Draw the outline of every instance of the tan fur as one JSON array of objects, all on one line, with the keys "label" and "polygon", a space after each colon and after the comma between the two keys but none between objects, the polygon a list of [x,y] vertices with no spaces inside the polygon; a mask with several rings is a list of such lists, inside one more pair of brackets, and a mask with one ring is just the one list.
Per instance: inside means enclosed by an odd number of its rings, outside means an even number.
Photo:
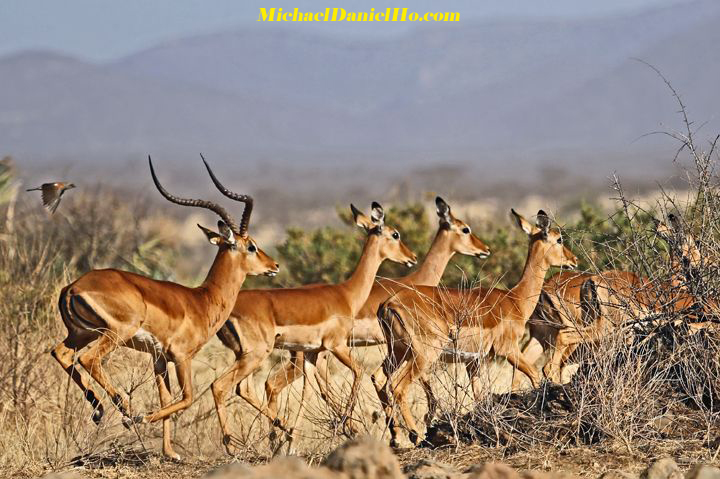
[{"label": "tan fur", "polygon": [[[400,290],[421,285],[436,286],[440,281],[450,259],[456,254],[484,257],[490,254],[490,250],[471,230],[468,224],[454,217],[446,203],[438,198],[447,209],[439,210],[440,227],[427,254],[419,268],[404,277],[395,279],[383,278],[376,279],[369,296],[355,318],[348,345],[352,347],[383,344],[385,339],[376,316],[379,305],[388,299],[391,295]],[[302,362],[306,354],[301,351],[293,351],[289,362],[270,377],[264,384],[270,411],[276,411],[279,393],[303,374]],[[308,359],[315,367],[315,376],[323,398],[329,398],[329,391],[327,367],[327,353],[309,354]],[[378,383],[378,370],[373,375],[373,383]]]},{"label": "tan fur", "polygon": [[[529,376],[535,386],[539,385],[539,375],[533,366],[523,361],[519,348],[519,342],[524,333],[526,322],[535,308],[547,270],[552,266],[576,266],[577,258],[560,243],[562,234],[556,230],[549,230],[545,222],[543,227],[533,226],[520,216],[513,212],[519,225],[529,235],[529,248],[525,267],[520,281],[510,290],[478,288],[466,291],[428,287],[421,287],[400,292],[383,305],[378,313],[387,340],[389,360],[385,362],[387,381],[385,394],[381,397],[391,432],[395,438],[394,413],[390,400],[390,392],[415,440],[419,440],[420,435],[408,405],[406,394],[409,386],[417,379],[423,379],[429,367],[444,355],[465,363],[475,391],[479,389],[478,366],[489,354],[505,357],[513,366]],[[537,217],[547,219],[541,211]]]},{"label": "tan fur", "polygon": [[[232,233],[223,222],[220,234],[201,227],[211,243],[218,246],[218,252],[207,276],[200,287],[190,288],[171,282],[154,280],[137,274],[111,269],[90,271],[63,289],[60,295],[59,308],[69,336],[52,350],[52,355],[82,390],[94,409],[93,420],[99,423],[104,410],[99,398],[86,376],[74,363],[76,352],[89,346],[79,357],[79,362],[122,412],[126,426],[134,422],[148,423],[163,420],[163,452],[166,456],[178,458],[171,445],[169,416],[190,406],[193,398],[191,370],[191,360],[198,351],[217,331],[227,319],[246,276],[278,272],[278,264],[256,246],[253,238]],[[128,400],[115,389],[103,369],[103,358],[121,345],[153,355],[155,375],[160,397],[161,409],[144,415],[131,417]],[[182,398],[173,403],[167,367],[168,362],[175,362]]]},{"label": "tan fur", "polygon": [[[353,319],[367,299],[380,264],[386,259],[401,263],[415,263],[416,257],[400,240],[395,229],[369,218],[354,210],[356,222],[369,232],[359,263],[350,278],[343,283],[332,285],[316,285],[297,288],[241,291],[238,295],[228,325],[220,336],[224,343],[233,349],[236,355],[236,362],[211,385],[225,444],[229,453],[232,437],[227,425],[225,402],[230,391],[240,383],[238,394],[282,429],[287,430],[278,418],[276,413],[258,400],[249,382],[244,380],[254,372],[276,347],[284,345],[298,351],[312,352],[328,351],[352,371],[354,380],[345,415],[349,417],[357,397],[362,370],[352,358],[347,344],[353,327]],[[374,229],[383,226],[378,234]],[[237,334],[234,341],[228,340]]]}]

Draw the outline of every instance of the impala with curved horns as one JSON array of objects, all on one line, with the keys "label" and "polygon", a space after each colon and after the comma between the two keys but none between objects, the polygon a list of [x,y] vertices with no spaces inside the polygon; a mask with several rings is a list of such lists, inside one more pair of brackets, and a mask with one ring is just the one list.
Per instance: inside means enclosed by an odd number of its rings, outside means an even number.
[{"label": "impala with curved horns", "polygon": [[[397,279],[383,278],[376,279],[369,296],[355,318],[348,345],[352,347],[381,345],[385,340],[376,315],[379,305],[397,291],[421,285],[428,286],[438,286],[448,263],[456,253],[486,259],[490,254],[490,248],[474,234],[468,224],[454,216],[449,205],[439,196],[435,200],[436,211],[439,221],[439,228],[428,252],[417,269],[405,276]],[[291,351],[290,361],[266,380],[265,387],[269,410],[273,415],[277,415],[277,402],[280,392],[303,374],[302,362],[304,358],[315,366],[315,377],[320,389],[321,397],[325,400],[329,399],[328,358],[326,352],[305,354],[301,351]],[[300,417],[305,399],[303,395],[296,419]],[[378,383],[378,370],[372,374],[374,384]],[[289,428],[294,429],[295,423]]]},{"label": "impala with curved horns", "polygon": [[[247,232],[253,203],[251,197],[234,193],[221,186],[210,168],[206,165],[213,181],[224,195],[245,205],[240,225],[219,205],[209,201],[179,198],[171,194],[159,183],[149,156],[149,163],[153,182],[163,197],[175,204],[207,209],[219,216],[218,233],[199,225],[210,243],[219,247],[214,261],[202,285],[192,288],[115,269],[92,270],[61,290],[58,306],[69,336],[52,350],[52,355],[82,390],[93,408],[93,422],[99,423],[104,413],[103,406],[85,374],[74,365],[77,351],[89,346],[79,357],[79,363],[108,395],[124,416],[123,422],[128,428],[131,423],[149,423],[163,420],[163,452],[167,457],[178,458],[171,445],[169,416],[190,406],[193,398],[191,368],[191,359],[226,321],[239,291],[247,275],[275,275],[278,271],[278,264],[260,249]],[[103,358],[120,345],[149,353],[153,356],[155,377],[159,392],[161,408],[151,413],[131,417],[128,400],[115,389],[103,369]],[[173,403],[167,366],[168,361],[175,363],[178,382],[183,397]]]},{"label": "impala with curved horns", "polygon": [[373,202],[371,216],[367,217],[351,204],[351,208],[356,224],[366,230],[367,236],[361,257],[349,279],[342,283],[305,286],[295,288],[239,291],[230,319],[217,334],[223,343],[235,352],[236,362],[211,385],[225,445],[229,453],[232,439],[228,426],[225,402],[228,394],[238,385],[239,395],[284,431],[289,432],[277,415],[259,400],[247,378],[258,369],[274,348],[313,353],[328,350],[345,366],[353,372],[353,381],[349,400],[344,415],[348,428],[353,429],[350,418],[359,390],[362,368],[351,356],[348,344],[356,315],[367,299],[381,263],[386,259],[411,266],[415,264],[416,257],[401,240],[397,229],[384,224],[384,211],[378,203]]},{"label": "impala with curved horns", "polygon": [[511,290],[476,288],[468,291],[430,287],[419,287],[402,291],[380,306],[377,314],[387,341],[389,359],[383,363],[387,379],[384,393],[381,398],[393,442],[396,442],[395,413],[390,400],[396,402],[410,432],[411,440],[417,444],[421,437],[407,402],[407,390],[415,380],[423,378],[428,370],[438,359],[463,362],[470,377],[474,395],[479,395],[479,374],[481,364],[489,355],[505,357],[513,367],[528,375],[534,387],[539,387],[540,377],[533,365],[526,362],[520,353],[519,342],[524,334],[526,322],[534,310],[541,292],[545,276],[550,267],[576,267],[578,258],[564,246],[561,231],[550,228],[550,218],[540,209],[535,226],[514,211],[510,210],[518,225],[528,236],[529,242],[526,264],[519,282]]}]

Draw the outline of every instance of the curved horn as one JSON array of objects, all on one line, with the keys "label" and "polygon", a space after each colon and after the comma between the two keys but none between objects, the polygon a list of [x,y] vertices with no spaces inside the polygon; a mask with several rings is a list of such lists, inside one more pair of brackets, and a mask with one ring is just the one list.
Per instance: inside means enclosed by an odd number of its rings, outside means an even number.
[{"label": "curved horn", "polygon": [[248,195],[239,194],[231,191],[222,185],[217,178],[202,154],[201,155],[202,160],[213,182],[219,191],[228,198],[244,203],[245,207],[242,214],[239,233],[243,237],[247,236],[247,231],[249,224],[249,222],[253,207],[253,198]]},{"label": "curved horn", "polygon": [[151,158],[152,157],[148,156],[149,164],[152,177],[154,183],[159,192],[169,201],[178,205],[204,208],[212,211],[218,215],[235,233],[238,229],[237,225],[235,221],[224,208],[210,201],[202,200],[179,198],[169,193],[160,183],[155,173]]}]

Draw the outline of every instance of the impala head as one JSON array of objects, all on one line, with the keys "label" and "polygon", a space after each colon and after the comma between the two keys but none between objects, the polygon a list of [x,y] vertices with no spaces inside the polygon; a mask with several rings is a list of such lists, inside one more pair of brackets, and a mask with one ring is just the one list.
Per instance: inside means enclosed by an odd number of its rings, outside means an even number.
[{"label": "impala head", "polygon": [[692,235],[686,232],[681,220],[678,216],[671,213],[667,216],[669,225],[658,220],[655,220],[655,228],[658,235],[667,242],[670,248],[671,258],[675,261],[681,261],[683,267],[690,268],[698,266],[701,262],[701,257],[700,252],[695,240]]},{"label": "impala head", "polygon": [[377,235],[380,240],[380,254],[382,259],[388,259],[394,262],[405,264],[406,266],[411,267],[417,262],[417,256],[401,241],[400,234],[395,228],[384,224],[384,212],[382,206],[376,202],[372,203],[370,218],[351,204],[351,210],[355,221],[357,225],[365,229],[369,235]]},{"label": "impala head", "polygon": [[551,221],[547,214],[542,210],[538,211],[535,226],[512,209],[511,213],[519,227],[529,236],[530,244],[530,250],[540,256],[547,266],[567,268],[571,269],[577,267],[578,263],[578,259],[563,243],[563,236],[559,229],[550,228]]},{"label": "impala head", "polygon": [[477,236],[472,233],[470,226],[466,223],[456,218],[451,212],[450,206],[441,198],[438,196],[435,201],[436,205],[436,211],[439,218],[440,226],[441,231],[449,235],[452,251],[464,255],[475,256],[479,258],[487,258],[491,253],[489,247],[480,240]]},{"label": "impala head", "polygon": [[[179,198],[169,193],[160,183],[155,173],[152,162],[149,156],[149,162],[152,178],[157,189],[169,201],[184,206],[190,206],[204,208],[212,211],[220,217],[217,232],[205,227],[197,225],[205,234],[209,242],[219,248],[219,254],[227,255],[232,259],[234,267],[248,275],[264,275],[274,276],[279,270],[278,264],[270,257],[257,247],[256,243],[247,233],[247,228],[252,207],[252,198],[244,195],[238,195],[222,188],[221,192],[232,198],[246,203],[241,222],[240,227],[231,215],[222,207],[211,201]],[[220,188],[219,183],[206,163],[214,182]]]}]

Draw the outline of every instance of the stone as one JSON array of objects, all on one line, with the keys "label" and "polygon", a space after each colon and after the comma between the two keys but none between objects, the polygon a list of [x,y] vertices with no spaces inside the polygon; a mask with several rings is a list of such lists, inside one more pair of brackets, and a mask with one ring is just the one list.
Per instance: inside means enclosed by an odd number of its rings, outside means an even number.
[{"label": "stone", "polygon": [[398,460],[390,448],[386,445],[369,437],[363,437],[354,440],[348,441],[339,447],[326,458],[322,465],[330,470],[344,473],[349,479],[404,479]]},{"label": "stone", "polygon": [[85,476],[84,476],[78,472],[74,471],[66,471],[64,472],[55,472],[45,475],[40,479],[85,479]]},{"label": "stone", "polygon": [[279,478],[286,479],[344,479],[343,476],[337,474],[324,468],[309,468],[301,458],[289,456],[275,459],[268,464],[254,467],[249,467],[238,464],[233,464],[219,468],[203,477],[210,479],[275,479]]},{"label": "stone", "polygon": [[638,475],[628,473],[623,471],[615,470],[610,470],[612,471],[607,471],[601,475],[599,479],[638,479]]},{"label": "stone", "polygon": [[466,475],[461,475],[456,470],[449,466],[429,459],[423,459],[418,462],[405,467],[404,472],[408,479],[457,479],[462,478]]},{"label": "stone", "polygon": [[720,479],[720,470],[716,467],[704,465],[696,465],[685,475],[686,479]]},{"label": "stone", "polygon": [[652,463],[641,475],[641,479],[685,479],[677,464],[672,458],[661,458]]},{"label": "stone", "polygon": [[522,477],[519,473],[509,466],[499,463],[487,463],[485,464],[480,464],[472,466],[467,470],[466,469],[464,479],[522,479]]}]

